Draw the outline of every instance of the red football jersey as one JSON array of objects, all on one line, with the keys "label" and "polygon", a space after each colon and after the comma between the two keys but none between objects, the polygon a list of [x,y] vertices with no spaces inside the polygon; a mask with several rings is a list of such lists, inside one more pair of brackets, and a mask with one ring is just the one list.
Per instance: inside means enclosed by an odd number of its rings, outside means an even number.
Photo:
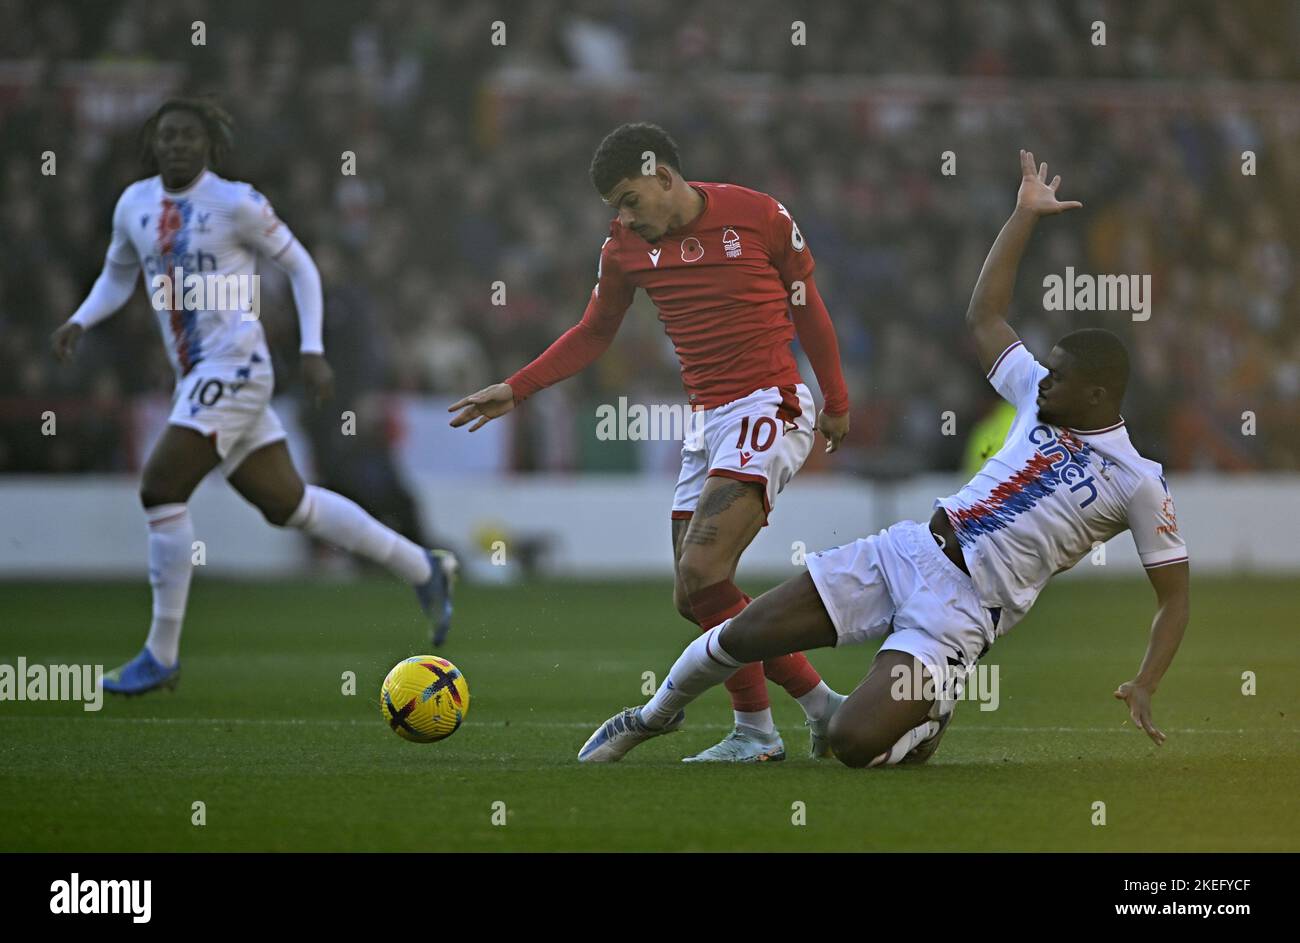
[{"label": "red football jersey", "polygon": [[801,337],[822,386],[828,412],[841,415],[848,407],[833,330],[812,280],[814,261],[800,230],[784,207],[770,195],[732,184],[690,182],[706,201],[703,211],[693,222],[669,232],[652,245],[614,219],[601,251],[596,284],[583,320],[537,359],[508,380],[518,401],[586,366],[608,346],[633,299],[637,286],[648,291],[680,360],[683,381],[691,403],[701,408],[719,406],[762,388],[802,382],[790,347],[797,324],[791,320],[790,294],[796,282],[804,282],[805,311],[795,310]]}]

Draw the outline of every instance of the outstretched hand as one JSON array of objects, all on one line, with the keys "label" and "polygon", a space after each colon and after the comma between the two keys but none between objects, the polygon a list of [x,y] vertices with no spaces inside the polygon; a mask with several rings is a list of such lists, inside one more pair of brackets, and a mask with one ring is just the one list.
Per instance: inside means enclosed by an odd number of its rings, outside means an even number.
[{"label": "outstretched hand", "polygon": [[454,428],[458,428],[473,420],[478,419],[469,431],[476,431],[489,421],[511,411],[515,405],[514,392],[507,383],[497,383],[463,398],[450,406],[448,412],[462,410],[449,424]]},{"label": "outstretched hand", "polygon": [[1152,719],[1151,701],[1152,693],[1149,689],[1132,681],[1122,683],[1114,693],[1114,698],[1126,701],[1130,711],[1130,718],[1134,725],[1145,732],[1158,745],[1162,745],[1167,736],[1156,727]]},{"label": "outstretched hand", "polygon": [[1054,215],[1073,209],[1083,207],[1080,201],[1058,201],[1056,192],[1061,183],[1061,178],[1058,174],[1048,184],[1047,179],[1047,166],[1045,162],[1035,168],[1035,160],[1032,152],[1021,149],[1019,153],[1022,172],[1022,179],[1017,196],[1017,208],[1028,210],[1036,216]]}]

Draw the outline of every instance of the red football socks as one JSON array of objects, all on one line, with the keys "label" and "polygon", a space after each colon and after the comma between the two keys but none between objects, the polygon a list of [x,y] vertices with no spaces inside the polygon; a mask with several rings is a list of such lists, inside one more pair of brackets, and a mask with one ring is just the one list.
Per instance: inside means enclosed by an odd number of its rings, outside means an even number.
[{"label": "red football socks", "polygon": [[[702,633],[739,614],[750,600],[732,581],[726,580],[707,587],[689,596],[689,601]],[[751,663],[745,665],[729,678],[725,684],[730,695],[734,712],[752,713],[766,710],[770,707],[763,664]]]}]

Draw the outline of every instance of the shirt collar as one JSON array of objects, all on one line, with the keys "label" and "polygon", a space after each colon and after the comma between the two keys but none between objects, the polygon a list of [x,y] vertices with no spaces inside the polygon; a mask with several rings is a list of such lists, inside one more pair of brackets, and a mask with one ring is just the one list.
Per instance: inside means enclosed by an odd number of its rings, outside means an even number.
[{"label": "shirt collar", "polygon": [[1100,435],[1116,431],[1125,427],[1125,422],[1121,416],[1118,422],[1108,426],[1101,428],[1089,430],[1081,430],[1068,427],[1063,427],[1069,432],[1075,435]]}]

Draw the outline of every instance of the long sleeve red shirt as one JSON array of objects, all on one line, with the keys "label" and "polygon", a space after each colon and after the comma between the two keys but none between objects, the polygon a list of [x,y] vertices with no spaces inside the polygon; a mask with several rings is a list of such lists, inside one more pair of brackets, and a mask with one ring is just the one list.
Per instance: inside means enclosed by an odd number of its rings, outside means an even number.
[{"label": "long sleeve red shirt", "polygon": [[801,382],[791,345],[796,333],[813,366],[829,415],[844,415],[849,407],[834,327],[813,279],[814,259],[800,231],[785,208],[771,196],[736,185],[692,182],[707,204],[697,219],[650,244],[614,220],[601,251],[596,284],[581,321],[555,341],[539,357],[508,379],[517,402],[586,368],[611,344],[638,286],[648,291],[679,357],[683,382],[692,405],[709,409],[763,388]]}]

